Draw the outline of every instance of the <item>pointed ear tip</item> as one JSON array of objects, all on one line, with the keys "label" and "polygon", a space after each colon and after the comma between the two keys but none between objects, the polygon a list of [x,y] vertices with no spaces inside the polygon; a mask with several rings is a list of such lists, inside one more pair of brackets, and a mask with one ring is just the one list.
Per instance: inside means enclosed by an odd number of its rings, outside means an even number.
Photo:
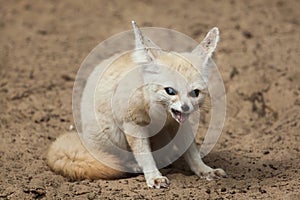
[{"label": "pointed ear tip", "polygon": [[217,27],[213,27],[210,32],[212,32],[216,34],[217,35],[219,35],[219,28]]},{"label": "pointed ear tip", "polygon": [[131,22],[133,29],[136,29],[137,27],[137,25],[135,21],[133,19]]},{"label": "pointed ear tip", "polygon": [[133,29],[135,30],[139,30],[139,27],[137,23],[135,23],[137,22],[133,20],[131,21]]}]

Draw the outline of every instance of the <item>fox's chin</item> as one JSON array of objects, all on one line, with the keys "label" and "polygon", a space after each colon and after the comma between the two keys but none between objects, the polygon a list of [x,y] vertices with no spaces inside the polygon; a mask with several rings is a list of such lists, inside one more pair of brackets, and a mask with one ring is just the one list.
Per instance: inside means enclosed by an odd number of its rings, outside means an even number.
[{"label": "fox's chin", "polygon": [[173,118],[179,123],[181,123],[179,124],[183,123],[188,119],[189,115],[188,113],[183,113],[175,109],[171,109],[171,113]]}]

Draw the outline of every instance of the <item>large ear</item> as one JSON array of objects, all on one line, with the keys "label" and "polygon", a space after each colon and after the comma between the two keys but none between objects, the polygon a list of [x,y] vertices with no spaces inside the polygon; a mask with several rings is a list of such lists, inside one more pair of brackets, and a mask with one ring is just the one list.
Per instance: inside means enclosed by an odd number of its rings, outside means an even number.
[{"label": "large ear", "polygon": [[217,46],[217,44],[219,40],[219,30],[216,26],[209,31],[204,39],[192,52],[192,54],[200,58],[202,62],[202,73],[204,74],[204,78],[207,79],[208,79],[209,73],[209,65],[208,61],[211,57]]},{"label": "large ear", "polygon": [[155,51],[160,51],[159,47],[147,37],[144,37],[142,33],[134,20],[132,23],[135,39],[135,49],[132,55],[132,60],[134,63],[142,65],[143,69],[142,71],[145,72],[156,73],[160,72],[156,64],[155,66],[155,56],[151,51],[149,48],[153,48],[157,50]]},{"label": "large ear", "polygon": [[208,60],[212,55],[212,54],[215,50],[217,46],[217,44],[219,40],[219,31],[217,27],[214,27],[209,31],[204,39],[192,52],[192,54],[199,56],[200,56],[203,58],[204,64],[206,64]]},{"label": "large ear", "polygon": [[132,55],[132,59],[134,63],[140,64],[144,64],[149,63],[154,60],[153,56],[146,46],[145,43],[144,37],[142,34],[135,21],[132,21],[132,23],[135,39],[135,49],[133,54]]}]

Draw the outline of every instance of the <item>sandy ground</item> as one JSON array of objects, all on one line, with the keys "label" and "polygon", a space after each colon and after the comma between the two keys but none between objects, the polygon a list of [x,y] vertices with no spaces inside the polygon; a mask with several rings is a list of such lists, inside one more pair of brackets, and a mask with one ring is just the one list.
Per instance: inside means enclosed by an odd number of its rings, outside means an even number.
[{"label": "sandy ground", "polygon": [[[81,1],[77,0],[55,1],[42,1],[0,0],[0,170],[0,199],[231,199],[300,199],[300,149],[299,145],[300,113],[300,70],[299,66],[300,22],[300,0],[266,0],[240,1],[236,0],[170,1],[147,0],[139,1]],[[228,103],[226,123],[221,137],[214,149],[204,160],[210,165],[224,168],[227,172],[230,178],[209,182],[199,178],[191,173],[182,161],[161,171],[172,181],[169,189],[148,189],[142,175],[127,179],[108,181],[103,180],[70,182],[65,178],[52,172],[45,163],[45,153],[50,143],[73,124],[71,102],[73,82],[82,61],[97,44],[112,35],[131,28],[130,22],[133,18],[142,26],[155,26],[175,29],[186,34],[199,41],[210,28],[218,26],[221,32],[221,38],[217,52],[216,59],[225,83]]]}]

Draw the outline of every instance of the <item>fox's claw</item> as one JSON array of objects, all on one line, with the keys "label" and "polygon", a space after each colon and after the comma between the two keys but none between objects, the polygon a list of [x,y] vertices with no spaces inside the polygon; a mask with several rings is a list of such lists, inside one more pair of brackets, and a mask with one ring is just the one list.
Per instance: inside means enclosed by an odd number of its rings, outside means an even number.
[{"label": "fox's claw", "polygon": [[161,177],[156,177],[149,180],[147,180],[147,183],[149,187],[158,189],[161,188],[166,188],[168,187],[170,183],[167,177],[163,176],[159,176]]},{"label": "fox's claw", "polygon": [[223,169],[219,168],[215,169],[213,169],[205,173],[204,172],[202,176],[206,178],[206,179],[210,181],[211,180],[216,180],[222,178],[226,178],[228,177],[226,173]]}]

